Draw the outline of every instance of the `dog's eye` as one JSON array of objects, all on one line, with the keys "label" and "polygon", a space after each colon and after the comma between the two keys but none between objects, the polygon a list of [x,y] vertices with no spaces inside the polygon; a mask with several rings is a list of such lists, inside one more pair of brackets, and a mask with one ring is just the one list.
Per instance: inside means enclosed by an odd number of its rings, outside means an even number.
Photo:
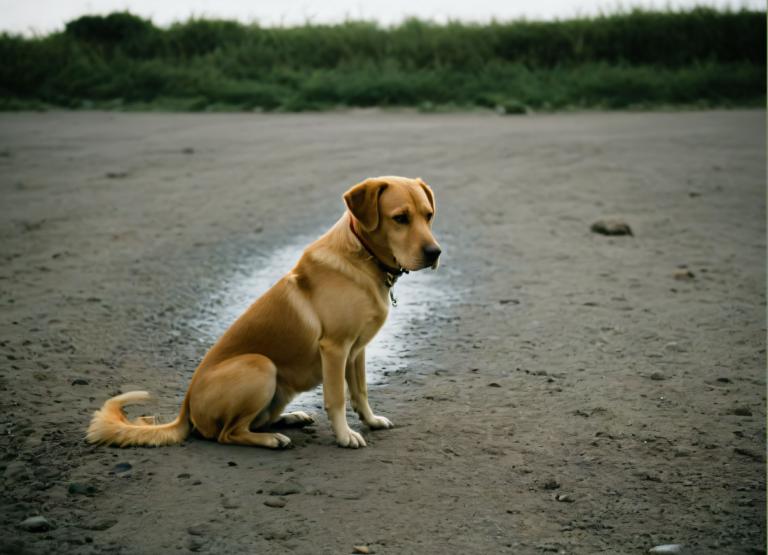
[{"label": "dog's eye", "polygon": [[429,223],[433,217],[433,213],[428,213],[426,216],[426,219]]},{"label": "dog's eye", "polygon": [[393,220],[398,223],[401,224],[407,224],[409,223],[409,219],[407,214],[399,214],[394,216],[393,215]]}]

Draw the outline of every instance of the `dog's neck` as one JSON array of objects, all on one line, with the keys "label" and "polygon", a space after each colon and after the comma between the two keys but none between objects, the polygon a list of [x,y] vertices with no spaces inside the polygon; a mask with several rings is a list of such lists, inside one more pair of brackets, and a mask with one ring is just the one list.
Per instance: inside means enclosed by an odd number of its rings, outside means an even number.
[{"label": "dog's neck", "polygon": [[384,275],[384,283],[389,289],[393,286],[399,277],[409,272],[401,267],[394,267],[389,265],[382,261],[382,257],[376,253],[370,242],[364,238],[364,234],[356,225],[356,218],[349,216],[349,227],[352,233],[363,248],[372,258],[378,268]]}]

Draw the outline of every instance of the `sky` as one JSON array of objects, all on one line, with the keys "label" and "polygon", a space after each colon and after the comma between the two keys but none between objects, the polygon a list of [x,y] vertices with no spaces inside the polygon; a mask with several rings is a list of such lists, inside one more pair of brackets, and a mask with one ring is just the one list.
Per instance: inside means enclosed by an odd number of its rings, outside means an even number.
[{"label": "sky", "polygon": [[41,0],[0,0],[0,30],[26,34],[43,34],[62,29],[66,22],[86,14],[105,14],[115,11],[128,11],[150,19],[156,24],[161,26],[195,17],[202,17],[238,20],[245,23],[256,22],[263,26],[303,24],[308,21],[314,23],[329,23],[353,19],[376,20],[385,25],[397,23],[410,16],[442,22],[450,19],[480,22],[525,18],[531,20],[549,20],[614,12],[636,6],[661,9],[669,7],[676,9],[700,5],[719,7],[765,9],[765,0],[737,0],[733,1],[711,0],[526,0],[520,1],[506,0],[397,0],[377,1],[347,0],[325,0],[313,2],[306,0]]}]

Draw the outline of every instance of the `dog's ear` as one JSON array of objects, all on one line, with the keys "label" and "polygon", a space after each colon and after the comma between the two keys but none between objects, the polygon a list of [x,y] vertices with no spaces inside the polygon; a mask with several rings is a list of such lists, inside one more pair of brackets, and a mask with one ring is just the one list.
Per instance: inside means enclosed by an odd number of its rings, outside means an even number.
[{"label": "dog's ear", "polygon": [[379,200],[381,193],[387,188],[387,183],[380,179],[369,178],[354,186],[343,195],[344,202],[351,213],[360,223],[364,230],[371,231],[377,227],[379,222]]},{"label": "dog's ear", "polygon": [[415,178],[424,191],[430,203],[433,213],[436,212],[436,208],[435,204],[434,193],[430,187],[424,180],[420,178]]}]

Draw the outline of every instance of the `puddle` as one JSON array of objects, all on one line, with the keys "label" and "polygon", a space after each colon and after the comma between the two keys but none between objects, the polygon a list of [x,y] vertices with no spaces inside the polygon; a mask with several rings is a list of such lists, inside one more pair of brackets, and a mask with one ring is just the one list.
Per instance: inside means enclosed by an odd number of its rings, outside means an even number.
[{"label": "puddle", "polygon": [[[249,266],[236,269],[221,285],[220,289],[210,297],[201,313],[206,318],[192,324],[213,343],[250,305],[293,267],[299,259],[305,247],[319,235],[305,236],[288,245],[277,248],[267,255],[254,257]],[[366,348],[366,365],[368,385],[372,389],[386,383],[385,373],[402,369],[405,365],[402,355],[406,343],[402,338],[411,325],[426,316],[431,307],[445,302],[445,296],[438,288],[439,274],[428,269],[403,276],[394,287],[398,305],[391,308],[387,320],[377,335]],[[322,385],[312,390],[297,396],[289,406],[288,410],[323,410],[322,395]]]}]

